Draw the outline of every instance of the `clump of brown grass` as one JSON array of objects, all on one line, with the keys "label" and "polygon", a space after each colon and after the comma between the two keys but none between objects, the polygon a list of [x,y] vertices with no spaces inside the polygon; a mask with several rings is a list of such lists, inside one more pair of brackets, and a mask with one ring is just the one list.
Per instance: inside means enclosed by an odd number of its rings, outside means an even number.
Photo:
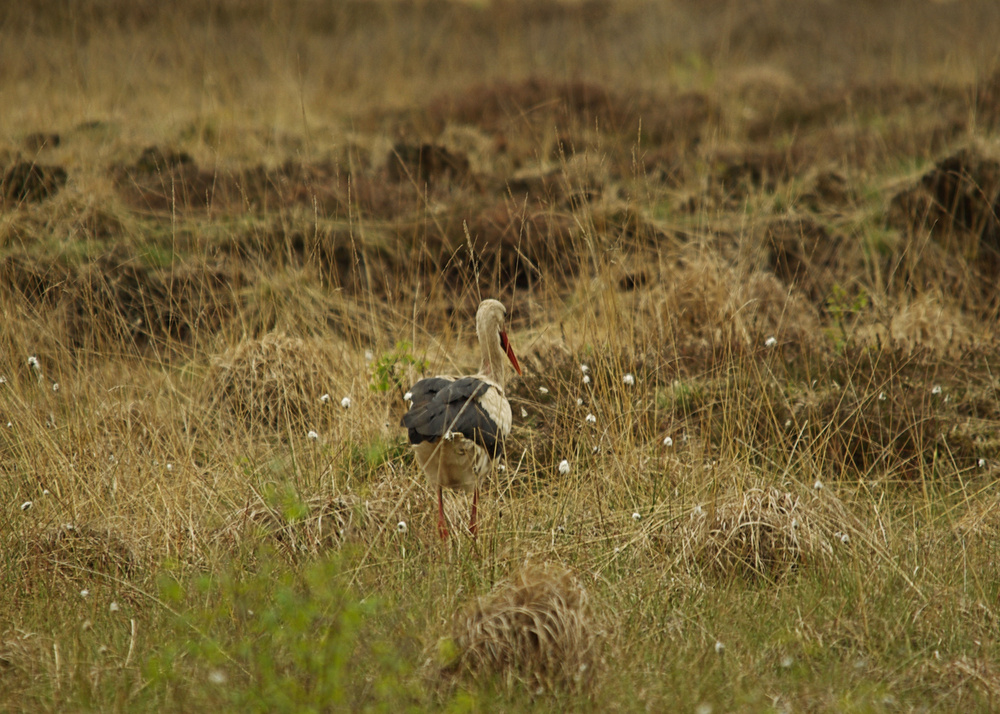
[{"label": "clump of brown grass", "polygon": [[391,506],[388,499],[362,499],[350,493],[333,496],[314,496],[304,501],[288,504],[272,503],[257,495],[248,505],[233,512],[216,535],[217,540],[228,545],[244,539],[246,532],[250,530],[279,545],[291,554],[316,554],[339,546],[349,539],[367,542],[376,536],[377,531],[390,525],[395,527],[395,521],[390,522]]},{"label": "clump of brown grass", "polygon": [[475,606],[456,617],[453,623],[453,637],[461,654],[449,665],[449,669],[466,672],[478,678],[498,677],[507,687],[522,685],[533,691],[556,688],[583,689],[592,684],[598,665],[599,627],[589,605],[587,592],[569,570],[558,566],[528,566],[506,582],[500,583],[488,597],[479,600]]},{"label": "clump of brown grass", "polygon": [[[816,503],[817,498],[807,498],[773,487],[753,487],[728,493],[719,497],[715,503],[695,508],[682,531],[682,547],[685,555],[707,571],[724,576],[738,576],[751,581],[761,579],[776,580],[809,563],[830,558],[833,554],[834,545],[826,534],[830,519]],[[846,541],[836,545],[845,545],[851,541],[848,533]]]},{"label": "clump of brown grass", "polygon": [[319,340],[292,337],[280,332],[271,332],[260,338],[247,338],[214,359],[208,382],[208,391],[213,401],[222,405],[247,428],[254,432],[279,429],[287,424],[303,422],[321,407],[320,396],[330,391],[329,376],[332,372],[333,356]]},{"label": "clump of brown grass", "polygon": [[13,630],[7,629],[0,637],[0,676],[9,684],[12,676],[20,675],[27,678],[35,678],[41,673],[37,671],[47,664],[52,652],[52,642],[46,638],[37,634],[17,629]]},{"label": "clump of brown grass", "polygon": [[28,544],[26,559],[32,564],[23,563],[18,569],[25,573],[49,573],[59,578],[74,582],[89,580],[95,574],[121,579],[129,578],[136,574],[138,567],[138,559],[133,549],[113,530],[85,525],[64,524],[43,534],[33,543]]}]

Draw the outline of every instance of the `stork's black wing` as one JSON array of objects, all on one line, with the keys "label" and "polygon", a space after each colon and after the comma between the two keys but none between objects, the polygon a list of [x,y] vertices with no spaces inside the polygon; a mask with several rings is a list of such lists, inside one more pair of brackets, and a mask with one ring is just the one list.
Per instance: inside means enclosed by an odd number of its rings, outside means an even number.
[{"label": "stork's black wing", "polygon": [[418,381],[411,389],[412,406],[402,418],[400,425],[407,428],[410,443],[415,445],[425,441],[432,441],[443,436],[449,431],[458,433],[484,447],[491,456],[496,456],[502,444],[502,437],[498,426],[480,404],[478,398],[487,392],[490,387],[488,383],[474,377],[465,377],[457,380],[435,377]]}]

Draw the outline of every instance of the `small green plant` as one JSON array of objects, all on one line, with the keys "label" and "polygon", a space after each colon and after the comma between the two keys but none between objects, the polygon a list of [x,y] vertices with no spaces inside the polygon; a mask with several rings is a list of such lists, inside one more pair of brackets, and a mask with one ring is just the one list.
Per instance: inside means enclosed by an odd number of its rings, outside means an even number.
[{"label": "small green plant", "polygon": [[836,351],[841,353],[850,340],[850,330],[849,321],[868,307],[869,301],[867,293],[861,288],[852,299],[840,284],[835,283],[832,287],[831,293],[827,298],[827,310],[831,318],[831,325],[827,329],[827,333],[833,341]]},{"label": "small green plant", "polygon": [[375,361],[370,384],[371,389],[377,392],[387,392],[393,389],[401,389],[407,368],[411,367],[422,373],[428,367],[428,361],[414,356],[412,352],[412,343],[401,341],[396,343],[392,350],[382,355]]},{"label": "small green plant", "polygon": [[[161,578],[160,596],[173,612],[172,634],[143,667],[153,689],[164,688],[179,702],[206,707],[218,706],[251,712],[358,710],[388,711],[417,696],[405,679],[409,668],[396,646],[370,635],[380,605],[371,598],[357,599],[343,584],[341,561],[337,558],[311,563],[300,570],[290,569],[278,559],[264,559],[260,572],[249,576],[234,569],[217,576],[204,575],[184,584],[171,574]],[[198,688],[180,691],[181,682],[198,682]],[[355,687],[359,677],[367,677],[368,687]]]}]

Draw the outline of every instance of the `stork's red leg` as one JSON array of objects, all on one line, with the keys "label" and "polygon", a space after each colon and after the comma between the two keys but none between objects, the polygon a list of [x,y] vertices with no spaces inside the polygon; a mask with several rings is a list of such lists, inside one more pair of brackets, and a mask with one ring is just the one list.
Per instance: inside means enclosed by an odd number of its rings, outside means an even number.
[{"label": "stork's red leg", "polygon": [[438,518],[438,528],[439,534],[442,540],[447,539],[449,534],[446,525],[443,506],[443,498],[442,487],[439,485],[438,492],[438,505],[439,509]]},{"label": "stork's red leg", "polygon": [[474,491],[471,512],[469,529],[473,537],[476,537],[478,528],[477,518],[478,490],[478,486]]}]

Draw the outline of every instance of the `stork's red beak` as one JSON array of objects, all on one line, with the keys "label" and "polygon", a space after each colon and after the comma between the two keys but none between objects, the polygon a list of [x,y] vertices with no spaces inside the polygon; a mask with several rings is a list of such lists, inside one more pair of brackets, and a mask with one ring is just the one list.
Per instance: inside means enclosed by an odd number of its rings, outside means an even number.
[{"label": "stork's red beak", "polygon": [[522,374],[518,361],[509,342],[506,332],[501,330],[499,334],[501,342],[501,344],[518,375]]}]

